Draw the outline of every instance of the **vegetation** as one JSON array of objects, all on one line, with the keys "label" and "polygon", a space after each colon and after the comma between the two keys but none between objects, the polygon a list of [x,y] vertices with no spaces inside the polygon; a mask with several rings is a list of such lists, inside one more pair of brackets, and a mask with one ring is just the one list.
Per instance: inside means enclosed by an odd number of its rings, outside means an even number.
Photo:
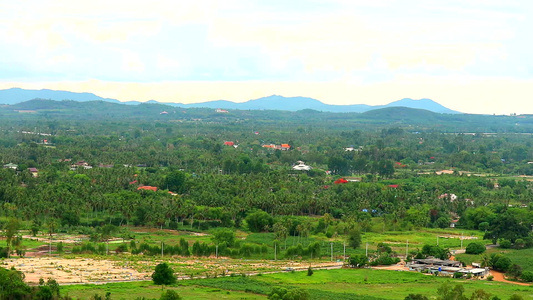
[{"label": "vegetation", "polygon": [[[36,100],[11,106],[0,107],[0,160],[6,166],[0,170],[0,226],[4,239],[0,248],[0,257],[24,256],[29,249],[48,244],[50,254],[82,256],[100,255],[115,259],[162,258],[154,274],[161,284],[172,285],[174,281],[165,281],[175,266],[183,273],[186,268],[164,263],[172,256],[203,258],[216,256],[237,259],[276,260],[346,260],[354,267],[395,263],[401,260],[432,256],[447,260],[460,246],[477,259],[487,243],[499,243],[501,253],[488,252],[485,264],[527,282],[533,267],[525,254],[533,247],[532,182],[520,176],[533,176],[533,120],[529,115],[523,118],[488,116],[444,116],[396,109],[360,114],[338,114],[309,111],[294,112],[242,111],[221,114],[205,109],[180,109],[148,104],[132,107],[109,103],[79,103]],[[74,245],[55,241],[57,235],[80,235],[84,239]],[[304,294],[290,287],[284,287],[274,297]],[[308,172],[292,169],[300,160],[312,167]],[[139,232],[139,228],[158,230],[156,234]],[[35,290],[19,285],[25,294]],[[262,290],[261,295],[268,296],[272,290]],[[36,110],[25,115],[21,111]]]},{"label": "vegetation", "polygon": [[154,273],[152,275],[152,279],[154,284],[159,285],[170,285],[176,283],[176,278],[172,269],[165,263],[161,263],[156,266],[155,269]]}]

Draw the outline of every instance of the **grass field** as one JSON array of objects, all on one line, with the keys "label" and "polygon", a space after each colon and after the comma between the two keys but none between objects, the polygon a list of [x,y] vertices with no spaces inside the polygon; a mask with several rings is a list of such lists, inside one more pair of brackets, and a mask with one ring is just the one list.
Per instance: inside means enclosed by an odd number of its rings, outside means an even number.
[{"label": "grass field", "polygon": [[[522,267],[523,271],[533,271],[533,248],[517,250],[515,249],[511,249],[491,248],[493,249],[488,249],[486,253],[489,255],[493,253],[501,253],[509,257],[514,264],[518,264]],[[460,254],[456,256],[456,259],[464,262],[470,264],[473,262],[480,262],[482,255]]]},{"label": "grass field", "polygon": [[[419,293],[429,297],[437,296],[437,288],[445,282],[462,284],[465,289],[465,294],[468,298],[474,290],[481,289],[502,299],[508,299],[513,293],[522,296],[524,300],[533,299],[533,287],[526,287],[503,283],[473,280],[459,280],[440,277],[428,276],[420,273],[364,269],[340,269],[336,270],[316,270],[312,276],[307,276],[307,272],[292,272],[243,277],[241,276],[179,281],[177,285],[169,288],[175,289],[184,299],[265,299],[267,294],[275,287],[296,288],[304,289],[308,291],[312,299],[402,299],[410,293]],[[133,282],[101,285],[86,285],[66,286],[62,287],[62,293],[77,298],[86,298],[96,294],[103,295],[110,291],[112,299],[135,299],[139,297],[158,298],[161,293],[161,287],[155,286],[149,282]]]}]

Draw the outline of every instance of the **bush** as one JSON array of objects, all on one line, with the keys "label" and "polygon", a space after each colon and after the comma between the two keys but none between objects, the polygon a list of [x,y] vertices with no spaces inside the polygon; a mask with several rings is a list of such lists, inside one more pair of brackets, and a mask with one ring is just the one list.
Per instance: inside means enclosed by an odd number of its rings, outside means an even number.
[{"label": "bush", "polygon": [[503,255],[499,254],[493,254],[491,257],[491,264],[494,270],[505,272],[508,270],[512,263],[512,261],[507,257]]},{"label": "bush", "polygon": [[359,268],[363,267],[368,264],[368,257],[364,255],[353,255],[355,256],[351,256],[349,260],[349,265],[354,268]]},{"label": "bush", "polygon": [[456,272],[453,274],[453,278],[462,278],[464,274],[460,272]]},{"label": "bush", "polygon": [[502,248],[506,249],[511,248],[511,241],[505,239],[501,239],[499,242],[500,249],[501,248]]},{"label": "bush", "polygon": [[533,282],[533,272],[531,271],[524,271],[521,276],[521,279],[526,282]]},{"label": "bush", "polygon": [[494,277],[495,276],[489,275],[487,278],[488,281],[493,281]]},{"label": "bush", "polygon": [[485,245],[479,242],[474,242],[467,245],[465,253],[468,254],[480,254],[484,253],[486,249]]},{"label": "bush", "polygon": [[314,272],[311,267],[312,266],[309,266],[307,272],[307,276],[312,276]]},{"label": "bush", "polygon": [[522,270],[521,266],[520,266],[516,264],[512,264],[507,271],[507,275],[511,276],[515,278],[519,278],[522,274]]},{"label": "bush", "polygon": [[182,298],[180,297],[178,293],[172,290],[167,290],[161,295],[160,300],[181,300]]},{"label": "bush", "polygon": [[168,285],[172,284],[176,282],[176,278],[172,269],[165,263],[162,263],[157,265],[153,274],[152,275],[152,279],[155,285]]}]

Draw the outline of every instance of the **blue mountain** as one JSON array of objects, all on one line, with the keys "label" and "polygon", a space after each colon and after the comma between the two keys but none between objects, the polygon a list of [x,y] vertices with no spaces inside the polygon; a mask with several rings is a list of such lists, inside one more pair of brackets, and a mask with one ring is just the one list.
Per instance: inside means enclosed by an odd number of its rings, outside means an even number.
[{"label": "blue mountain", "polygon": [[[455,114],[460,112],[451,110],[430,99],[426,99],[414,100],[409,98],[405,98],[385,105],[373,106],[363,104],[347,105],[334,105],[326,104],[316,99],[305,97],[286,97],[278,95],[273,95],[240,103],[224,100],[220,100],[189,104],[160,102],[153,100],[148,101],[145,103],[157,103],[186,108],[212,108],[248,110],[276,110],[295,111],[309,109],[326,112],[356,112],[360,113],[380,108],[395,107],[405,107],[419,109],[423,109],[438,113],[442,113]],[[0,104],[14,104],[34,99],[65,100],[71,100],[81,102],[92,101],[97,100],[116,103],[121,103],[129,105],[137,105],[143,102],[135,101],[122,102],[115,99],[103,98],[91,93],[80,93],[45,89],[39,90],[29,90],[17,88],[0,90]]]}]

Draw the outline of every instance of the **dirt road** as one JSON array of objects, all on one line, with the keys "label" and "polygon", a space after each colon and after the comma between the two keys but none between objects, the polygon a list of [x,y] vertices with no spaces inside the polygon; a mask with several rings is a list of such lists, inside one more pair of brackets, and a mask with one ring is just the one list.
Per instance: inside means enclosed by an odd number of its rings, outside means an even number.
[{"label": "dirt road", "polygon": [[497,271],[491,270],[490,273],[494,278],[493,279],[494,281],[503,282],[519,285],[526,286],[531,286],[531,284],[519,282],[512,281],[506,280],[503,273]]}]

